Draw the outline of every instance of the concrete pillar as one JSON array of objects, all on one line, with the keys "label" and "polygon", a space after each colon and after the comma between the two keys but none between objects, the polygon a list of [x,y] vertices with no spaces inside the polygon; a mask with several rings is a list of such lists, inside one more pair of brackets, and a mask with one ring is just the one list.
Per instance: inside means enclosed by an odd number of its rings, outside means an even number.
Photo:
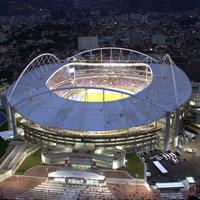
[{"label": "concrete pillar", "polygon": [[11,130],[13,129],[12,121],[11,112],[11,108],[9,104],[8,103],[6,107],[7,121],[8,125],[8,129]]},{"label": "concrete pillar", "polygon": [[193,109],[193,111],[195,114],[195,124],[196,124],[200,125],[200,112],[199,108],[195,108],[197,109]]},{"label": "concrete pillar", "polygon": [[14,138],[16,138],[17,134],[17,124],[15,116],[15,112],[14,108],[11,108],[11,114],[12,124],[13,128]]},{"label": "concrete pillar", "polygon": [[166,114],[166,127],[165,136],[164,149],[163,150],[164,152],[168,150],[169,146],[170,134],[170,114],[168,111]]},{"label": "concrete pillar", "polygon": [[175,114],[176,119],[175,122],[174,137],[174,147],[175,149],[178,145],[178,138],[179,134],[180,122],[180,109],[176,109]]}]

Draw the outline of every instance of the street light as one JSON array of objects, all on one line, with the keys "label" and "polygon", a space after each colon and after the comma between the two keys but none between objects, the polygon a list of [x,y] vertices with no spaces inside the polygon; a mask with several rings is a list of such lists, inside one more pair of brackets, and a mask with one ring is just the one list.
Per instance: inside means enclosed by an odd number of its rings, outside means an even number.
[{"label": "street light", "polygon": [[138,178],[138,174],[134,174],[136,175],[136,195],[137,193],[137,188]]}]

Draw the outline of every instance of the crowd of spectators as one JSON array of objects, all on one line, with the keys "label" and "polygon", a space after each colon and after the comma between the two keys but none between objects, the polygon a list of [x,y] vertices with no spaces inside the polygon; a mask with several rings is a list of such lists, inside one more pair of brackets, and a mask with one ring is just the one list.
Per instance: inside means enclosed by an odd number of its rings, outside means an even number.
[{"label": "crowd of spectators", "polygon": [[82,87],[91,88],[97,88],[114,89],[124,91],[133,94],[139,91],[143,88],[149,83],[147,82],[142,80],[134,79],[124,77],[116,76],[111,77],[107,76],[103,77],[90,77],[84,78],[72,79],[68,76],[64,77],[63,78],[64,74],[59,74],[53,81],[51,80],[48,85],[50,89],[56,90],[58,91],[54,91],[55,94],[59,96],[64,96],[69,93],[69,89],[66,89],[72,87],[77,87],[77,89]]}]

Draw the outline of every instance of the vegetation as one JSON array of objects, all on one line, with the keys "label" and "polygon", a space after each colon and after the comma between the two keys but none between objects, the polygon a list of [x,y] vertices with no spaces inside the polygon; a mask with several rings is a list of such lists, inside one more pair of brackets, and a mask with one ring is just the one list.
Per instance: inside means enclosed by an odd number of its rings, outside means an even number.
[{"label": "vegetation", "polygon": [[0,84],[0,92],[4,90],[5,86]]},{"label": "vegetation", "polygon": [[189,195],[188,200],[199,200],[199,198],[194,196],[190,196]]},{"label": "vegetation", "polygon": [[0,136],[0,158],[4,155],[9,144],[9,141],[5,140]]},{"label": "vegetation", "polygon": [[16,174],[24,174],[26,170],[27,170],[33,167],[33,166],[40,165],[42,163],[41,158],[41,149],[37,151],[25,159],[23,163],[21,165],[16,172]]},{"label": "vegetation", "polygon": [[5,122],[0,128],[0,132],[5,131],[9,130],[8,129],[8,124]]},{"label": "vegetation", "polygon": [[139,158],[136,153],[131,153],[126,155],[127,162],[125,167],[120,168],[120,170],[123,170],[128,172],[132,177],[142,179],[144,178],[144,165],[143,163]]}]

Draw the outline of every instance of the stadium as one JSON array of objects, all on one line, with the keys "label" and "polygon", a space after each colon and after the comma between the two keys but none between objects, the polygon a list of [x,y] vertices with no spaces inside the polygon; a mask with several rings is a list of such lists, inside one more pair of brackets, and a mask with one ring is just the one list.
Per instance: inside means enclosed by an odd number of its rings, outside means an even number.
[{"label": "stadium", "polygon": [[[108,166],[113,169],[119,168],[125,164],[125,154],[130,151],[144,151],[162,146],[164,152],[169,149],[170,140],[173,140],[173,145],[177,147],[179,122],[180,116],[180,108],[188,100],[191,95],[191,86],[188,78],[183,71],[174,64],[169,55],[160,60],[134,50],[112,47],[94,49],[82,52],[65,60],[61,60],[52,54],[43,54],[37,57],[30,62],[21,74],[19,78],[9,88],[6,95],[9,105],[9,119],[13,126],[16,138],[18,136],[17,127],[21,127],[24,131],[24,139],[33,143],[41,143],[43,148],[42,155],[43,162],[47,164],[67,164],[78,165],[84,167],[93,165],[101,167]],[[172,129],[171,114],[175,116]],[[18,117],[17,122],[15,117],[17,112]]]}]

